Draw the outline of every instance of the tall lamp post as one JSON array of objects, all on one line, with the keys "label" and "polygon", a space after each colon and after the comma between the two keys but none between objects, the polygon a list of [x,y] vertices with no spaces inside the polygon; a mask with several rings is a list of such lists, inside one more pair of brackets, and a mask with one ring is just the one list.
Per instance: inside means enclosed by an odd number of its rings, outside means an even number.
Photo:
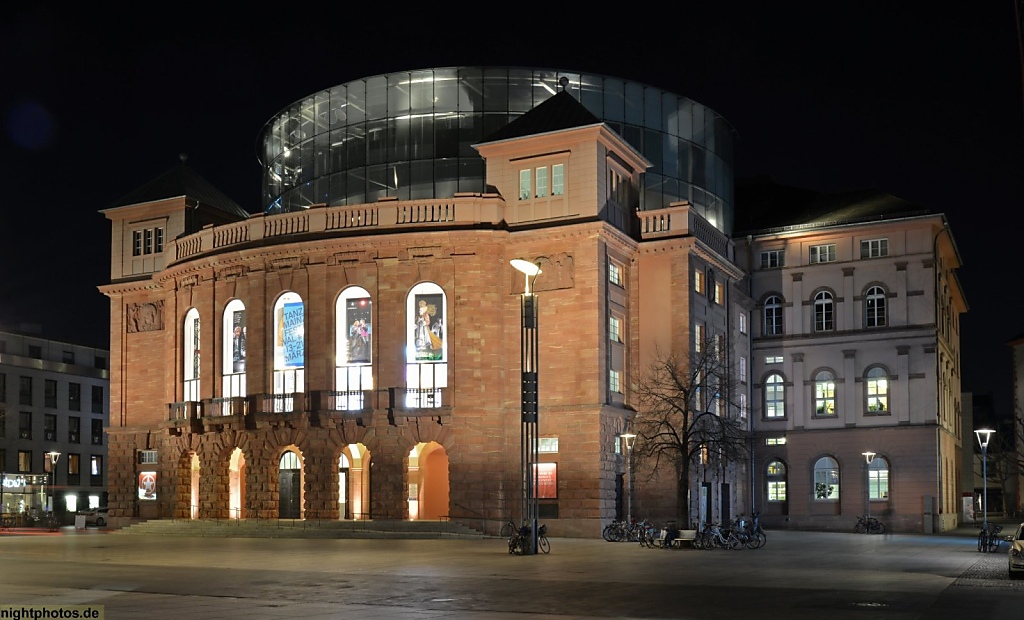
[{"label": "tall lamp post", "polygon": [[49,462],[51,483],[50,495],[47,501],[48,504],[46,512],[53,512],[54,508],[54,504],[53,500],[55,487],[55,473],[56,465],[61,455],[61,452],[51,451],[46,453]]},{"label": "tall lamp post", "polygon": [[982,451],[983,469],[983,527],[984,531],[988,532],[987,511],[987,450],[991,437],[996,432],[991,429],[976,429],[975,433]]},{"label": "tall lamp post", "polygon": [[539,340],[538,321],[538,297],[531,290],[530,284],[541,272],[539,265],[522,259],[512,259],[510,264],[525,276],[525,287],[521,299],[521,439],[522,515],[531,532],[527,554],[536,554],[538,549],[539,478],[538,463],[539,446],[538,425],[538,344]]},{"label": "tall lamp post", "polygon": [[869,451],[862,453],[865,458],[866,463],[867,497],[867,510],[866,515],[869,520],[870,518],[870,505],[871,495],[870,482],[871,478],[870,473],[870,465],[874,458],[876,453]]},{"label": "tall lamp post", "polygon": [[636,434],[628,431],[619,434],[626,447],[627,469],[627,525],[632,523],[631,513],[632,493],[632,460],[631,453]]}]

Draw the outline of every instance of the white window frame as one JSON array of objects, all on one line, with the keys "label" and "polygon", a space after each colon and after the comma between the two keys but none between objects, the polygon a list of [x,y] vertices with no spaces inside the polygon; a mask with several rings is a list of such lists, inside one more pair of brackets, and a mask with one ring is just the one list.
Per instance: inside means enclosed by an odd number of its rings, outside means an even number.
[{"label": "white window frame", "polygon": [[747,379],[747,360],[745,356],[739,356],[739,379],[741,383],[746,383]]},{"label": "white window frame", "polygon": [[775,336],[784,334],[783,315],[784,304],[781,297],[777,295],[771,295],[765,298],[765,303],[763,307],[762,336]]},{"label": "white window frame", "polygon": [[532,170],[528,168],[526,169],[521,169],[519,173],[519,200],[529,200],[532,196]]},{"label": "white window frame", "polygon": [[622,394],[621,377],[621,373],[616,370],[609,370],[609,388],[611,392]]},{"label": "white window frame", "polygon": [[609,260],[608,276],[609,282],[617,286],[622,287],[622,266],[613,260]]},{"label": "white window frame", "polygon": [[747,318],[745,312],[740,312],[738,315],[739,333],[743,334],[747,334]]},{"label": "white window frame", "polygon": [[767,419],[782,419],[786,417],[785,389],[785,380],[781,373],[773,372],[766,377],[763,389],[764,393],[764,417]]},{"label": "white window frame", "polygon": [[865,327],[872,328],[887,326],[887,298],[885,288],[876,285],[868,288],[864,298],[864,317]]},{"label": "white window frame", "polygon": [[535,168],[535,197],[542,198],[548,196],[548,168],[545,166]]},{"label": "white window frame", "polygon": [[809,249],[809,263],[812,264],[836,262],[836,244],[832,243],[833,244],[824,244],[812,246]]},{"label": "white window frame", "polygon": [[888,238],[879,238],[877,239],[869,239],[861,241],[861,258],[863,259],[884,257],[889,255],[888,242]]},{"label": "white window frame", "polygon": [[703,281],[704,275],[701,269],[697,268],[699,269],[694,269],[694,289],[696,293],[700,294],[704,294],[704,285]]},{"label": "white window frame", "polygon": [[760,261],[761,269],[770,269],[781,268],[785,266],[785,249],[776,249],[774,250],[765,250],[760,252]]},{"label": "white window frame", "polygon": [[609,318],[609,340],[619,343],[623,342],[621,331],[621,321],[619,317],[612,315]]},{"label": "white window frame", "polygon": [[835,302],[833,294],[828,291],[820,291],[815,294],[813,306],[814,320],[814,332],[820,332],[835,331]]},{"label": "white window frame", "polygon": [[836,384],[834,374],[830,371],[821,371],[815,376],[814,387],[814,411],[812,415],[822,417],[836,417]]}]

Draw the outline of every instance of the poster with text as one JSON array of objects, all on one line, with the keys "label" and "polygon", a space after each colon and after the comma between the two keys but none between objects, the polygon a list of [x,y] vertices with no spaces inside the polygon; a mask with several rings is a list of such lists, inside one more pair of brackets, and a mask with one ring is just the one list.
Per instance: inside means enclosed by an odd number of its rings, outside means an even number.
[{"label": "poster with text", "polygon": [[304,367],[304,311],[302,302],[283,303],[282,339],[284,363],[286,367],[299,368]]}]

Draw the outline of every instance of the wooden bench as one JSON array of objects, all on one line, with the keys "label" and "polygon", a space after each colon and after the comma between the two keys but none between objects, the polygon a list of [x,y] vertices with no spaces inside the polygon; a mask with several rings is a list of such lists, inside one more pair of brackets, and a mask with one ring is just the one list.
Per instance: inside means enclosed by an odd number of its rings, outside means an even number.
[{"label": "wooden bench", "polygon": [[[688,546],[692,546],[697,534],[697,530],[677,530],[677,536],[671,540],[670,545],[671,548],[679,549]],[[666,538],[668,530],[666,528],[662,528],[660,536],[658,540],[658,546],[664,547],[665,538]]]}]

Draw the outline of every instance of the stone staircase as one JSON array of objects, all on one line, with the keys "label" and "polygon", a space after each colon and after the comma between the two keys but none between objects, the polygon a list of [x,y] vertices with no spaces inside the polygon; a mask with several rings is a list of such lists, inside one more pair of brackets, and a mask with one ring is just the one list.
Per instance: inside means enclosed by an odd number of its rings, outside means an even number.
[{"label": "stone staircase", "polygon": [[196,537],[352,539],[478,539],[487,538],[484,534],[467,526],[452,521],[412,521],[390,520],[334,521],[277,519],[263,520],[211,520],[159,519],[139,522],[111,531],[116,534],[129,535]]}]

